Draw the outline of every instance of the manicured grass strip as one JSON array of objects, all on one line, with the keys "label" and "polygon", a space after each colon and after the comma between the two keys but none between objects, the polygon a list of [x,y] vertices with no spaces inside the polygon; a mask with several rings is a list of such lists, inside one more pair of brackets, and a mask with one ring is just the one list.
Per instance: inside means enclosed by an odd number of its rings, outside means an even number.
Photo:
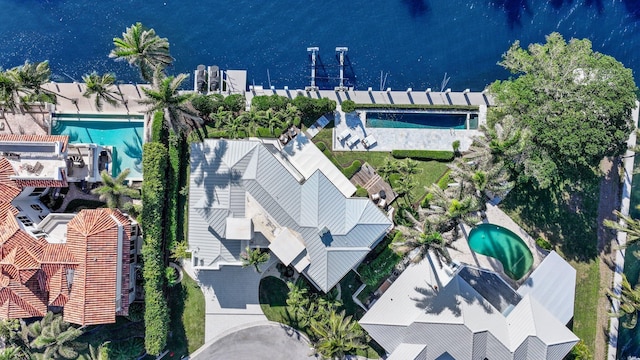
[{"label": "manicured grass strip", "polygon": [[573,327],[573,332],[586,344],[593,355],[595,352],[595,343],[597,327],[597,318],[600,276],[599,272],[598,259],[587,262],[578,262],[572,261],[571,264],[577,271],[577,275]]},{"label": "manicured grass strip", "polygon": [[259,299],[261,308],[268,320],[287,324],[289,321],[286,310],[287,305],[286,301],[289,290],[285,282],[273,276],[269,276],[262,279],[259,286]]}]

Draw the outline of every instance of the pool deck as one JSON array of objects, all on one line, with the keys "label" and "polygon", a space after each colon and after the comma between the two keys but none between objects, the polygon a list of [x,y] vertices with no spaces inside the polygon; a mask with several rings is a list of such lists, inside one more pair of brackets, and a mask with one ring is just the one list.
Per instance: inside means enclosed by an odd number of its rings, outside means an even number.
[{"label": "pool deck", "polygon": [[[372,128],[366,126],[365,112],[345,113],[341,111],[336,111],[335,122],[333,133],[332,150],[337,151],[382,151],[387,152],[404,149],[411,150],[415,149],[426,150],[452,150],[452,143],[456,140],[460,141],[460,150],[465,151],[470,147],[473,137],[478,136],[482,133],[477,130],[439,129],[399,128]],[[351,139],[357,136],[360,140],[350,147],[345,139],[341,141],[337,138],[345,130],[349,131]],[[367,149],[361,141],[368,136],[372,136],[376,139],[377,144]],[[480,108],[479,121],[481,125],[486,124],[486,106]]]},{"label": "pool deck", "polygon": [[[453,260],[460,263],[470,264],[474,266],[493,270],[501,274],[503,278],[512,284],[515,282],[504,273],[502,264],[497,259],[473,252],[468,245],[468,235],[471,229],[469,226],[464,225],[462,235],[452,244],[455,249],[450,249],[449,251]],[[522,278],[521,281],[525,280],[531,272],[541,263],[545,256],[537,247],[535,243],[535,239],[520,227],[505,213],[496,206],[487,202],[486,218],[482,223],[489,223],[497,225],[507,229],[519,236],[525,243],[531,252],[533,257],[533,264],[529,273]]]}]

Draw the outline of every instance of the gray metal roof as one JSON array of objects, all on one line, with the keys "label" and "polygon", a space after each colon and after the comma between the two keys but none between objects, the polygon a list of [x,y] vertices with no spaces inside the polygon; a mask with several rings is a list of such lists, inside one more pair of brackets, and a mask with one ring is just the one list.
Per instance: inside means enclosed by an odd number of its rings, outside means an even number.
[{"label": "gray metal roof", "polygon": [[[497,279],[487,275],[489,271],[463,267],[458,272],[447,278],[440,278],[442,288],[438,289],[435,279],[435,267],[429,255],[421,263],[408,267],[363,317],[359,323],[386,350],[393,355],[397,348],[403,349],[403,344],[426,344],[426,359],[438,359],[445,354],[456,359],[562,359],[579,339],[549,309],[530,294],[522,295],[512,290],[505,289],[506,283],[493,283]],[[564,273],[556,273],[546,278],[539,276],[535,281],[555,283]],[[557,288],[557,292],[572,292],[576,282],[570,285],[571,289]],[[492,294],[491,289],[501,290]],[[550,257],[550,263],[558,261]]]},{"label": "gray metal roof", "polygon": [[[346,198],[334,184],[319,170],[314,173],[301,184],[273,154],[259,141],[209,140],[191,145],[191,169],[189,203],[189,245],[198,261],[194,266],[216,267],[215,262],[237,263],[240,251],[239,242],[224,241],[226,217],[245,217],[246,195],[250,195],[279,227],[285,227],[300,234],[304,241],[310,264],[303,273],[321,290],[327,291],[340,281],[345,274],[359,263],[386,232],[391,225],[390,220],[370,200],[361,198]],[[322,234],[324,227],[329,231]]]}]

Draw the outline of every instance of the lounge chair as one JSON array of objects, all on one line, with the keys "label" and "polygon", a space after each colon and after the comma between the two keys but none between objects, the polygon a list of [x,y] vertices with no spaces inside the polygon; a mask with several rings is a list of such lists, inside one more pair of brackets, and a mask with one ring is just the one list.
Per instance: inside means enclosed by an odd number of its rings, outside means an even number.
[{"label": "lounge chair", "polygon": [[346,129],[340,133],[337,137],[338,140],[341,141],[345,140],[346,139],[351,136],[349,129]]},{"label": "lounge chair", "polygon": [[369,148],[377,144],[376,138],[372,136],[374,135],[370,135],[363,139],[362,142],[365,148]]},{"label": "lounge chair", "polygon": [[360,139],[358,135],[352,135],[348,140],[347,138],[346,144],[349,148],[353,147]]}]

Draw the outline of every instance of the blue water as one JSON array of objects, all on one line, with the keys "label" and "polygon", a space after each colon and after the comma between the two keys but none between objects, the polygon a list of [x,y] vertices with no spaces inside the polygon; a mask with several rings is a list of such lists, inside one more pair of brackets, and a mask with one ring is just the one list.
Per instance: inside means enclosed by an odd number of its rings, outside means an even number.
[{"label": "blue water", "polygon": [[36,0],[0,0],[0,67],[12,67],[28,59],[35,61],[49,59],[57,81],[79,80],[81,75],[90,71],[114,71],[123,82],[139,81],[138,75],[126,65],[107,58],[114,36],[119,36],[127,25],[139,20],[171,41],[171,51],[176,60],[171,72],[191,72],[199,63],[219,65],[223,68],[248,69],[248,83],[268,85],[267,69],[273,86],[301,87],[309,83],[308,46],[319,46],[323,66],[318,73],[332,79],[319,82],[322,87],[335,86],[338,73],[335,46],[349,46],[347,74],[350,78],[349,84],[359,89],[380,88],[380,72],[388,73],[384,87],[424,89],[428,87],[439,89],[445,73],[451,78],[447,86],[457,90],[468,88],[479,90],[495,79],[509,77],[496,63],[514,40],[519,39],[525,44],[544,41],[544,35],[557,30],[567,37],[591,38],[596,50],[613,55],[633,70],[640,70],[640,52],[636,51],[640,34],[640,0],[568,0],[472,0],[468,1],[432,0],[347,1],[329,0],[304,2],[291,0],[269,1],[238,0],[234,1],[132,0],[90,1]]},{"label": "blue water", "polygon": [[112,162],[110,170],[112,176],[116,176],[126,168],[130,168],[130,173],[127,179],[142,180],[142,140],[144,125],[143,121],[112,121],[104,120],[100,121],[90,120],[60,120],[58,119],[51,132],[55,135],[69,135],[69,143],[92,143],[104,146],[113,146],[112,155]]},{"label": "blue water", "polygon": [[426,113],[372,112],[367,112],[367,116],[366,123],[367,127],[380,128],[414,128],[437,129],[465,129],[467,114],[444,114]]}]

